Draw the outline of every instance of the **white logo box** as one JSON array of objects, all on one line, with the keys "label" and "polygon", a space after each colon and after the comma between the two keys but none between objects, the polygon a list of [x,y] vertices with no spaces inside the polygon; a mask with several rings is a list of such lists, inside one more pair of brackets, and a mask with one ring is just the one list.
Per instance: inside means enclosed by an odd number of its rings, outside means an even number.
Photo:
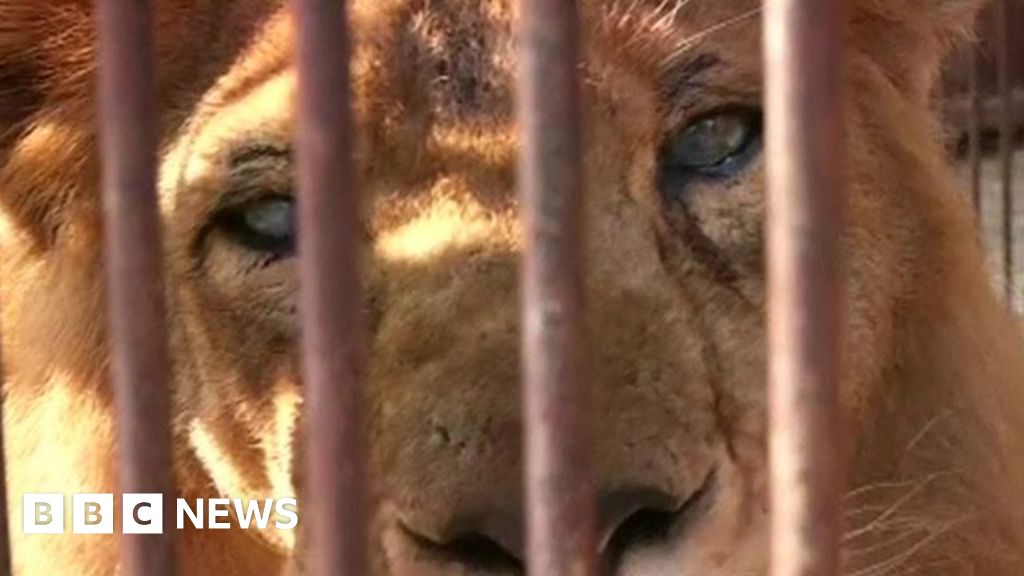
[{"label": "white logo box", "polygon": [[[114,516],[116,512],[113,493],[92,493],[72,494],[70,498],[71,511],[67,513],[65,509],[69,499],[62,493],[23,493],[23,533],[28,534],[65,534],[65,516],[71,515],[70,527],[73,534],[113,534],[115,529]],[[192,504],[180,497],[176,502],[176,521],[171,525],[180,530],[189,522],[195,529],[228,529],[233,527],[231,520],[233,510],[238,527],[244,529],[254,528],[265,529],[272,524],[276,529],[293,530],[298,524],[297,502],[295,498],[251,500],[220,498],[198,499]],[[164,530],[164,495],[157,493],[124,493],[121,502],[121,534],[162,534]]]},{"label": "white logo box", "polygon": [[[71,501],[72,534],[112,534],[114,530],[114,494],[72,494]],[[40,494],[25,493],[23,497],[23,530],[25,534],[63,534],[65,530],[65,495],[52,493]],[[163,494],[131,494],[125,493],[122,499],[122,534],[161,534],[163,530]]]}]

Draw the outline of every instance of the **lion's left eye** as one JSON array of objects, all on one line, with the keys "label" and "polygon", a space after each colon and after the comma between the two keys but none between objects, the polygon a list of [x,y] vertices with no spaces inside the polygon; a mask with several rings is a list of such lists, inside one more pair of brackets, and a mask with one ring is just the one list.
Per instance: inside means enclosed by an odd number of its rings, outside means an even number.
[{"label": "lion's left eye", "polygon": [[743,169],[759,150],[761,135],[761,120],[759,112],[752,110],[740,110],[709,114],[688,125],[664,142],[659,153],[659,165],[663,179],[675,180],[697,177],[711,178],[730,177]]},{"label": "lion's left eye", "polygon": [[250,250],[269,253],[277,257],[289,256],[294,253],[296,236],[295,207],[292,198],[272,196],[246,202],[237,206],[227,208],[218,215],[218,227],[233,241]]}]

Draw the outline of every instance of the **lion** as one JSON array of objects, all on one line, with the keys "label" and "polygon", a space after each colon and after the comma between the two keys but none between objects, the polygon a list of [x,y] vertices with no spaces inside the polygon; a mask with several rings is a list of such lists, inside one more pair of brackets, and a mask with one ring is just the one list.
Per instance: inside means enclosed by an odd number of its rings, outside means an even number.
[{"label": "lion", "polygon": [[[587,323],[600,555],[609,572],[620,575],[767,576],[768,567],[763,149],[759,0],[582,0]],[[523,568],[517,274],[523,247],[516,189],[515,0],[353,0],[351,9],[359,193],[364,195],[366,317],[370,363],[367,376],[374,514],[370,537],[374,575],[522,574]],[[929,103],[944,55],[970,33],[977,0],[851,0],[845,29],[848,222],[843,234],[845,284],[842,410],[848,440],[843,561],[846,576],[907,574],[1017,576],[1024,570],[1024,340],[988,281],[973,216],[944,158],[940,125]],[[156,5],[160,113],[159,194],[173,374],[176,491],[182,498],[282,498],[297,494],[302,396],[298,352],[292,140],[295,111],[294,24],[288,4],[279,0],[160,0]],[[15,572],[20,576],[118,574],[117,536],[21,534],[23,493],[117,493],[115,431],[103,297],[92,6],[87,0],[0,0],[0,304],[2,308],[6,454]],[[301,573],[302,531],[240,528],[181,531],[176,540],[183,575],[260,576]]]}]

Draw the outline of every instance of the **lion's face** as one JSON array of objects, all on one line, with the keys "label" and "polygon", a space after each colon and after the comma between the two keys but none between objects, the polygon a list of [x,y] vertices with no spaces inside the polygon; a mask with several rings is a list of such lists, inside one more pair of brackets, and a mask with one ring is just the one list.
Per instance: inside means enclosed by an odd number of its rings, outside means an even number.
[{"label": "lion's face", "polygon": [[[633,574],[686,557],[702,573],[714,564],[753,570],[763,557],[763,341],[761,258],[762,182],[758,17],[751,4],[681,12],[680,27],[644,12],[605,14],[588,68],[588,294],[591,356],[587,375],[594,393],[594,424],[604,551]],[[381,534],[386,562],[398,574],[458,573],[459,569],[501,574],[522,558],[520,445],[518,267],[522,249],[514,174],[517,149],[512,90],[514,61],[508,2],[458,2],[357,9],[359,114],[364,143],[359,159],[367,208],[367,314],[371,336],[370,388],[375,470],[382,482]],[[295,358],[297,327],[292,178],[293,69],[284,55],[228,103],[209,106],[169,154],[162,181],[182,337],[178,350],[191,367],[181,384],[185,398],[200,398],[191,426],[231,453],[254,444],[281,467],[271,474],[291,476],[290,428],[296,415],[289,399],[300,395]],[[694,50],[683,45],[689,37],[730,18],[736,21]],[[237,461],[251,486],[266,482],[264,474]]]},{"label": "lion's face", "polygon": [[[659,574],[680,565],[687,574],[761,574],[766,568],[763,192],[760,22],[757,2],[585,2],[586,57],[587,295],[590,355],[587,375],[594,397],[593,424],[603,553],[624,574]],[[518,137],[513,112],[514,53],[510,1],[449,0],[444,2],[362,2],[354,8],[361,180],[365,217],[373,461],[379,488],[381,561],[397,574],[504,573],[522,559],[521,429],[517,268],[523,251],[514,176]],[[189,431],[216,483],[257,493],[285,489],[294,478],[295,429],[301,386],[296,371],[296,279],[291,146],[295,82],[287,15],[272,21],[200,107],[165,159],[161,188],[167,220],[174,304],[179,327],[180,390]],[[894,302],[906,287],[897,267],[924,257],[914,240],[930,223],[915,208],[931,201],[911,163],[920,161],[890,128],[902,124],[925,135],[924,123],[900,117],[923,106],[912,77],[893,79],[901,54],[874,59],[866,48],[852,45],[848,118],[851,201],[849,219],[849,381],[844,395],[851,423],[863,418],[863,407],[880,385]]]},{"label": "lion's face", "polygon": [[[582,1],[585,50],[586,295],[593,438],[602,552],[617,574],[761,575],[767,573],[764,228],[760,3],[754,0]],[[372,465],[378,512],[373,533],[378,570],[391,574],[515,574],[523,558],[518,270],[523,247],[515,179],[518,134],[514,114],[514,9],[512,0],[365,0],[352,6],[359,178],[363,204]],[[271,0],[237,0],[230,5],[237,37],[216,82],[190,84],[165,118],[172,129],[162,152],[160,185],[176,375],[177,419],[184,461],[179,481],[186,493],[265,497],[292,495],[296,487],[302,388],[299,367],[292,140],[295,111],[294,39],[288,9]],[[946,236],[962,243],[967,213],[946,189],[926,102],[945,39],[969,20],[968,0],[852,1],[846,115],[849,203],[844,267],[848,273],[843,401],[854,450],[851,483],[874,481],[899,468],[899,448],[929,413],[908,414],[908,430],[883,439],[871,426],[901,404],[882,399],[912,364],[892,361],[907,302],[957,273]],[[283,551],[291,544],[286,534],[267,535]],[[200,2],[191,8],[211,19],[216,11]],[[867,552],[850,566],[878,564]]]}]

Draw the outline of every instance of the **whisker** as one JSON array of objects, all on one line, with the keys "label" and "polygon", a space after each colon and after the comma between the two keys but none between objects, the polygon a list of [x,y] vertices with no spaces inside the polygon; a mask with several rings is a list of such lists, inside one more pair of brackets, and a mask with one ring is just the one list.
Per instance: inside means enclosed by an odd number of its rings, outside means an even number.
[{"label": "whisker", "polygon": [[860,497],[872,491],[888,490],[906,487],[911,487],[923,482],[930,482],[938,478],[946,476],[953,476],[961,472],[961,469],[951,469],[947,470],[934,472],[922,478],[894,481],[870,483],[848,491],[844,497],[847,500]]},{"label": "whisker", "polygon": [[762,7],[758,6],[735,16],[726,19],[720,22],[688,36],[681,40],[675,49],[662,61],[662,67],[670,66],[672,62],[676,61],[685,52],[711,35],[727,29],[759,15],[762,11]]},{"label": "whisker", "polygon": [[899,498],[892,504],[881,514],[864,527],[854,530],[845,534],[843,538],[844,542],[848,542],[863,535],[871,532],[875,530],[883,523],[895,514],[907,503],[922,492],[925,488],[935,480],[941,474],[932,474],[920,481],[905,494]]},{"label": "whisker", "polygon": [[966,519],[967,516],[948,521],[913,545],[902,552],[888,559],[868,567],[851,572],[846,576],[884,576],[895,570],[929,544],[933,542],[938,538],[950,532],[954,526]]},{"label": "whisker", "polygon": [[654,9],[649,11],[643,18],[640,25],[641,30],[648,31],[654,29],[653,22],[658,21],[664,16],[664,12],[669,8],[670,3],[674,3],[677,5],[681,3],[685,3],[685,0],[662,0]]},{"label": "whisker", "polygon": [[907,458],[917,446],[940,421],[953,415],[953,411],[947,409],[937,414],[929,420],[907,445],[903,452],[903,456],[900,463],[901,468],[905,463]]},{"label": "whisker", "polygon": [[901,529],[893,528],[885,530],[886,534],[886,538],[881,541],[867,546],[857,547],[846,547],[845,552],[849,557],[864,556],[869,556],[883,550],[897,548],[902,549],[903,542],[913,537],[919,537],[932,532],[928,528],[935,523],[929,523],[919,518],[917,521],[907,523],[907,527]]},{"label": "whisker", "polygon": [[651,30],[656,33],[663,34],[670,30],[672,25],[677,19],[679,14],[686,6],[690,4],[691,0],[678,0],[672,10],[667,13],[651,26]]}]

